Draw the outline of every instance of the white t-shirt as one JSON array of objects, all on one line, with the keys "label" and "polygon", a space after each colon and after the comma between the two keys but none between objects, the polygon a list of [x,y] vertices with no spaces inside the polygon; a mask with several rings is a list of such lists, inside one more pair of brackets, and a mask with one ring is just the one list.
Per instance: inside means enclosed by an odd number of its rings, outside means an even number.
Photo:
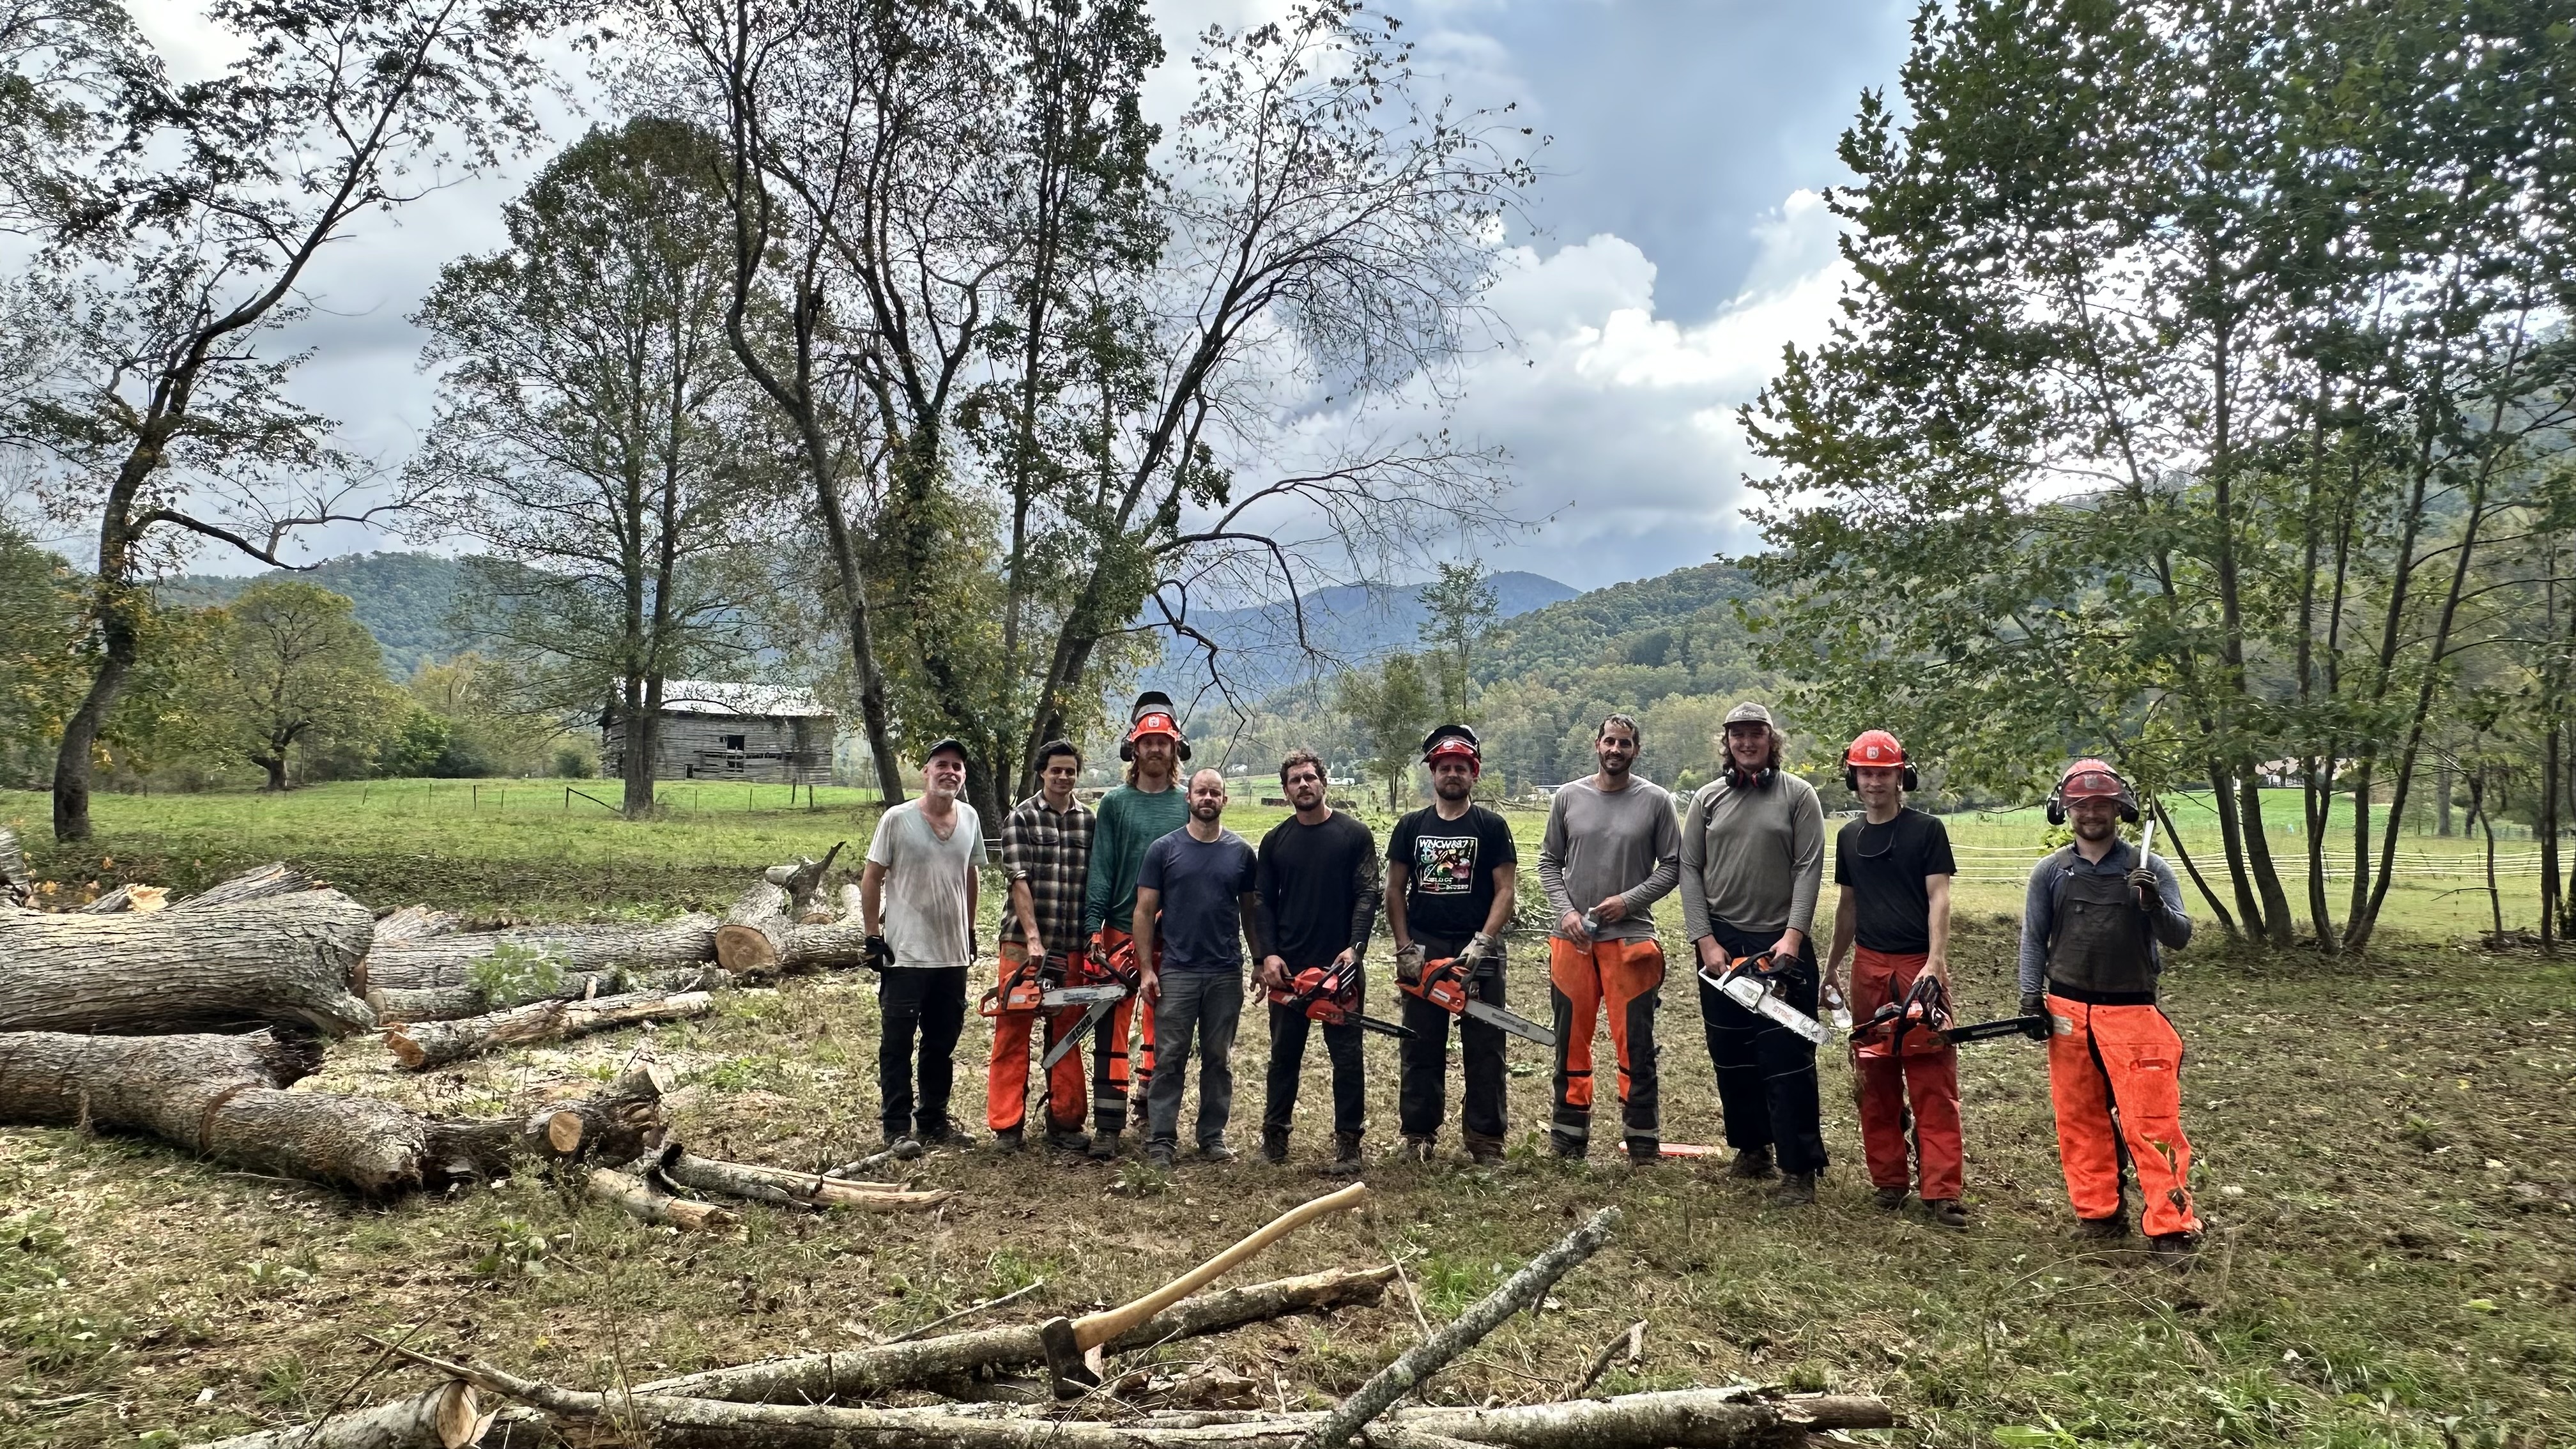
[{"label": "white t-shirt", "polygon": [[865,859],[886,869],[881,898],[881,930],[900,968],[965,968],[973,958],[967,882],[986,857],[977,811],[961,800],[954,804],[953,832],[943,840],[923,815],[916,799],[882,812]]}]

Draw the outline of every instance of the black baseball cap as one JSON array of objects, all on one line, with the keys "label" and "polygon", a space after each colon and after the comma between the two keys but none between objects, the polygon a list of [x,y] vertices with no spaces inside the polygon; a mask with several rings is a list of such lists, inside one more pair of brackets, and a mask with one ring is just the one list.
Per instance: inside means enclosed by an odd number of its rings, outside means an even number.
[{"label": "black baseball cap", "polygon": [[961,741],[953,737],[944,737],[931,745],[923,756],[924,765],[943,752],[954,753],[962,764],[968,763],[970,758],[966,749]]}]

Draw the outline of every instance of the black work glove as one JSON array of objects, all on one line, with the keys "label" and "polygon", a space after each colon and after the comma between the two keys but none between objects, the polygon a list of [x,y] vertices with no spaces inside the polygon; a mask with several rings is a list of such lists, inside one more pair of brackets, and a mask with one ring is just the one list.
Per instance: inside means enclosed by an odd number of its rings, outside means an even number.
[{"label": "black work glove", "polygon": [[2039,1019],[2024,1027],[2025,1033],[2035,1040],[2045,1040],[2049,1027],[2046,1019],[2048,1015],[2044,992],[2029,992],[2021,996],[2019,1013],[2022,1017]]},{"label": "black work glove", "polygon": [[894,955],[889,944],[882,935],[869,935],[863,943],[863,966],[867,969],[882,971],[894,965]]},{"label": "black work glove", "polygon": [[2128,885],[2134,890],[2140,909],[2159,915],[2163,910],[2160,881],[2156,873],[2149,867],[2141,866],[2129,872],[2125,878]]}]

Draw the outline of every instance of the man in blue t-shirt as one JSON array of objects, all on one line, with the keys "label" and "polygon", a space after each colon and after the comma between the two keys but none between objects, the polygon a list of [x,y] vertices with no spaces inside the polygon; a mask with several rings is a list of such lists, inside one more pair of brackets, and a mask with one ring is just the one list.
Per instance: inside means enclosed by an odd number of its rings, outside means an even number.
[{"label": "man in blue t-shirt", "polygon": [[1142,973],[1141,995],[1152,1015],[1157,1067],[1147,1088],[1148,1162],[1169,1169],[1176,1155],[1178,1114],[1195,1037],[1200,1073],[1196,1139],[1200,1157],[1223,1162],[1237,1155],[1224,1143],[1233,1090],[1230,1056],[1242,1012],[1244,947],[1248,938],[1255,956],[1267,955],[1254,850],[1219,822],[1229,799],[1221,773],[1203,768],[1190,779],[1188,824],[1156,840],[1147,850],[1137,878],[1134,926]]}]

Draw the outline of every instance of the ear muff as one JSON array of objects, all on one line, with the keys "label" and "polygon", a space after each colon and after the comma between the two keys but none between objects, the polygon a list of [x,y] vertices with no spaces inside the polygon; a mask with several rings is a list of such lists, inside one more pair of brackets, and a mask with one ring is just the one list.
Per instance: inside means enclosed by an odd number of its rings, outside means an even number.
[{"label": "ear muff", "polygon": [[[1910,793],[1918,789],[1919,779],[1918,772],[1911,762],[1909,756],[1900,756],[1903,772],[1901,779],[1901,788]],[[1844,779],[1847,789],[1854,794],[1858,794],[1857,768],[1846,764]]]},{"label": "ear muff", "polygon": [[1747,772],[1738,767],[1730,756],[1724,767],[1725,775],[1732,788],[1749,789],[1767,786],[1777,772],[1776,766],[1767,765],[1757,771]]}]

